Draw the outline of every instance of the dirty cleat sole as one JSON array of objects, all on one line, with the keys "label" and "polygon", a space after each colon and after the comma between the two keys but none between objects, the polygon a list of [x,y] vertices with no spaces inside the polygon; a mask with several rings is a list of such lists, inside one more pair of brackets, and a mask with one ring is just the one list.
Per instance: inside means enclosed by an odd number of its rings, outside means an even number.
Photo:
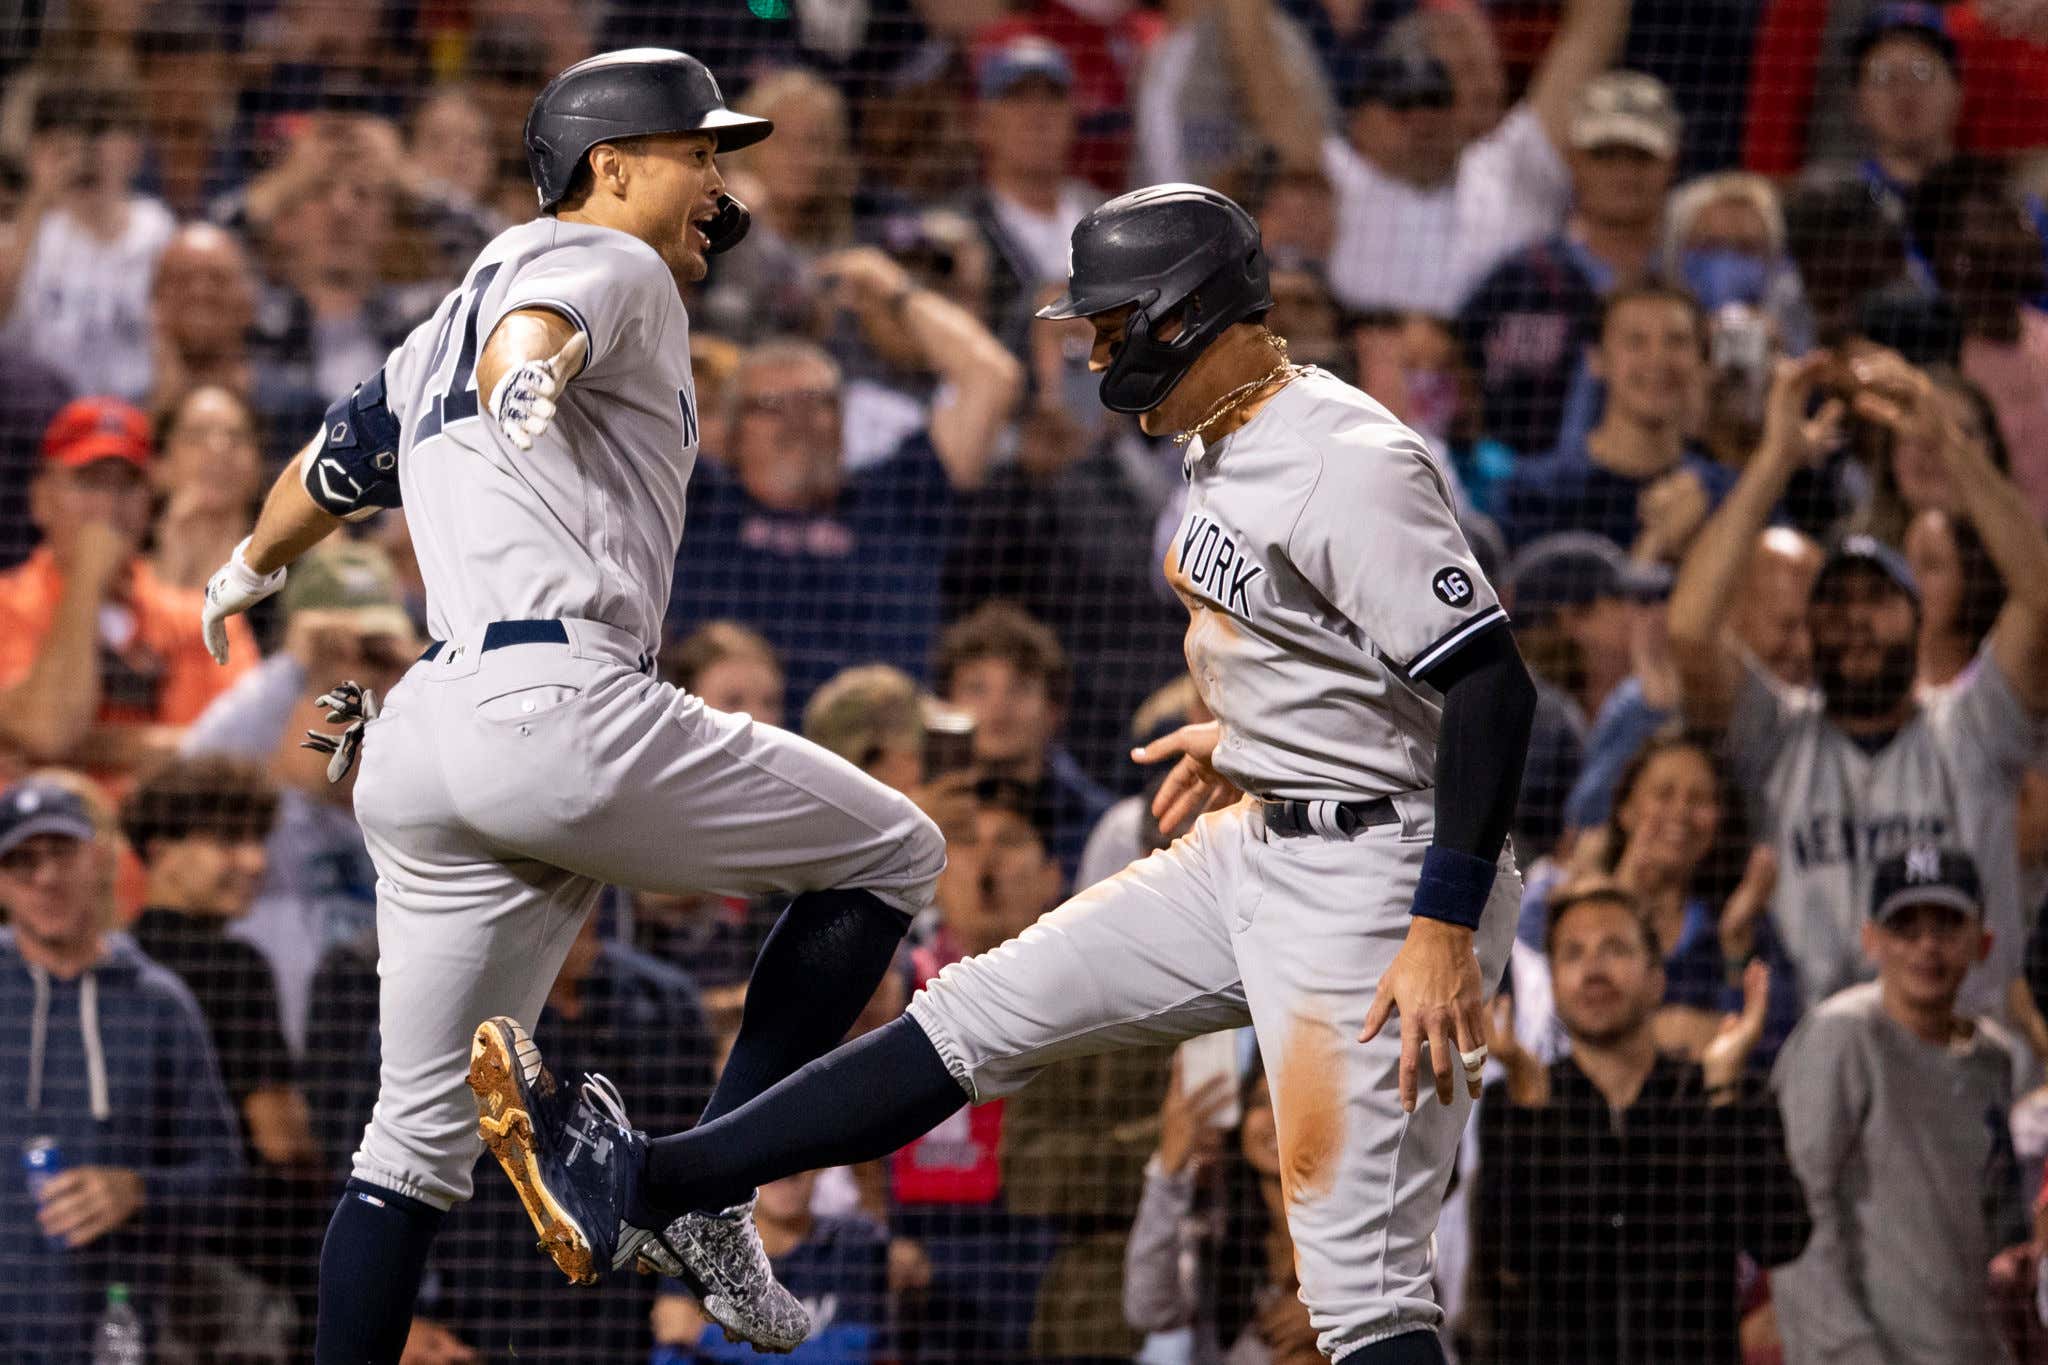
[{"label": "dirty cleat sole", "polygon": [[542,1072],[537,1048],[517,1021],[499,1016],[480,1025],[474,1037],[467,1079],[478,1106],[480,1135],[514,1187],[539,1237],[539,1249],[548,1255],[572,1284],[588,1285],[598,1283],[601,1271],[591,1239],[575,1217],[548,1189],[534,1127],[534,1086]]}]

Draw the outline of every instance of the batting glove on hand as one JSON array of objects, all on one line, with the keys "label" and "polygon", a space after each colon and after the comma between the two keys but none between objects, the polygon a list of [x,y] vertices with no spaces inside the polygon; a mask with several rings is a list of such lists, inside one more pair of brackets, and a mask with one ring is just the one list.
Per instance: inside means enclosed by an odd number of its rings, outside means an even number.
[{"label": "batting glove on hand", "polygon": [[501,376],[490,397],[490,411],[504,434],[519,450],[526,451],[548,429],[557,407],[555,399],[581,369],[588,349],[588,335],[578,330],[554,356],[541,360],[529,360]]},{"label": "batting glove on hand", "polygon": [[208,580],[202,614],[203,637],[206,648],[217,664],[225,665],[228,656],[227,617],[243,612],[278,591],[286,581],[287,569],[280,568],[267,575],[256,574],[245,562],[244,556],[250,541],[247,537],[234,549],[227,562]]},{"label": "batting glove on hand", "polygon": [[367,723],[377,718],[380,708],[374,692],[352,681],[344,681],[318,698],[316,704],[328,708],[327,720],[332,723],[351,722],[337,735],[309,730],[301,747],[331,755],[325,776],[330,783],[340,782],[353,767],[358,756]]}]

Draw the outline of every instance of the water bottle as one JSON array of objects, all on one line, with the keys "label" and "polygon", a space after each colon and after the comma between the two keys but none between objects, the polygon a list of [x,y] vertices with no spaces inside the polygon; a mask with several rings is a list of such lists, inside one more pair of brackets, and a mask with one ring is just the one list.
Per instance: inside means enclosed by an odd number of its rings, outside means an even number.
[{"label": "water bottle", "polygon": [[109,1284],[107,1292],[107,1306],[97,1331],[91,1365],[145,1365],[146,1359],[141,1320],[130,1300],[129,1288],[124,1284]]},{"label": "water bottle", "polygon": [[[22,1146],[21,1158],[25,1184],[31,1199],[39,1208],[44,1188],[65,1169],[62,1152],[57,1139],[48,1135],[29,1138]],[[45,1242],[53,1248],[62,1249],[66,1246],[62,1239],[45,1235]]]}]

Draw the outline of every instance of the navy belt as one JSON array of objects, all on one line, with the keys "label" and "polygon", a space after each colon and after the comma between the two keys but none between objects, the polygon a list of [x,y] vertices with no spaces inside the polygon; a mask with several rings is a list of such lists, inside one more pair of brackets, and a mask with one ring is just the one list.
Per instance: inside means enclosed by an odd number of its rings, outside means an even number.
[{"label": "navy belt", "polygon": [[[480,652],[487,652],[510,646],[541,643],[568,644],[569,638],[565,627],[559,620],[524,619],[498,621],[487,624]],[[420,657],[420,661],[429,662],[435,659],[444,647],[444,641],[431,641]]]},{"label": "navy belt", "polygon": [[1365,829],[1399,822],[1400,817],[1391,798],[1382,796],[1369,801],[1349,803],[1331,801],[1265,800],[1260,802],[1259,809],[1268,831],[1282,838],[1313,836],[1332,838],[1350,838]]}]

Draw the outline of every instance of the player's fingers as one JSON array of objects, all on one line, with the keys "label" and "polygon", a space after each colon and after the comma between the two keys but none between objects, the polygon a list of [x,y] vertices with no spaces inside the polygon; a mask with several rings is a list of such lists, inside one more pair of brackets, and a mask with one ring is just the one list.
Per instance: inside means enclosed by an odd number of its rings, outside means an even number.
[{"label": "player's fingers", "polygon": [[556,411],[556,404],[548,397],[536,397],[528,408],[523,423],[529,431],[537,434],[546,428]]},{"label": "player's fingers", "polygon": [[1402,1045],[1398,1073],[1400,1096],[1404,1112],[1412,1113],[1416,1108],[1418,1096],[1418,1076],[1423,1035],[1421,1027],[1411,1014],[1403,1013],[1400,1024]]},{"label": "player's fingers", "polygon": [[1359,1043],[1369,1043],[1375,1038],[1384,1026],[1392,1011],[1394,1002],[1383,975],[1380,985],[1370,1006],[1358,1039]]},{"label": "player's fingers", "polygon": [[1180,731],[1174,731],[1151,742],[1133,749],[1132,757],[1135,762],[1149,765],[1182,754],[1187,744]]},{"label": "player's fingers", "polygon": [[1453,1035],[1449,1026],[1448,1012],[1440,1009],[1429,1010],[1424,1026],[1430,1052],[1430,1064],[1434,1079],[1436,1095],[1440,1104],[1447,1106],[1452,1102],[1454,1069],[1458,1067]]},{"label": "player's fingers", "polygon": [[1488,1048],[1485,1008],[1478,1000],[1460,1001],[1454,1015],[1454,1034],[1459,1054],[1459,1062],[1470,1098],[1480,1098],[1483,1057],[1479,1066],[1467,1065],[1464,1059],[1476,1053],[1482,1053]]},{"label": "player's fingers", "polygon": [[217,665],[225,666],[228,656],[228,645],[224,620],[217,617],[210,617],[203,622],[203,637],[206,648]]}]

